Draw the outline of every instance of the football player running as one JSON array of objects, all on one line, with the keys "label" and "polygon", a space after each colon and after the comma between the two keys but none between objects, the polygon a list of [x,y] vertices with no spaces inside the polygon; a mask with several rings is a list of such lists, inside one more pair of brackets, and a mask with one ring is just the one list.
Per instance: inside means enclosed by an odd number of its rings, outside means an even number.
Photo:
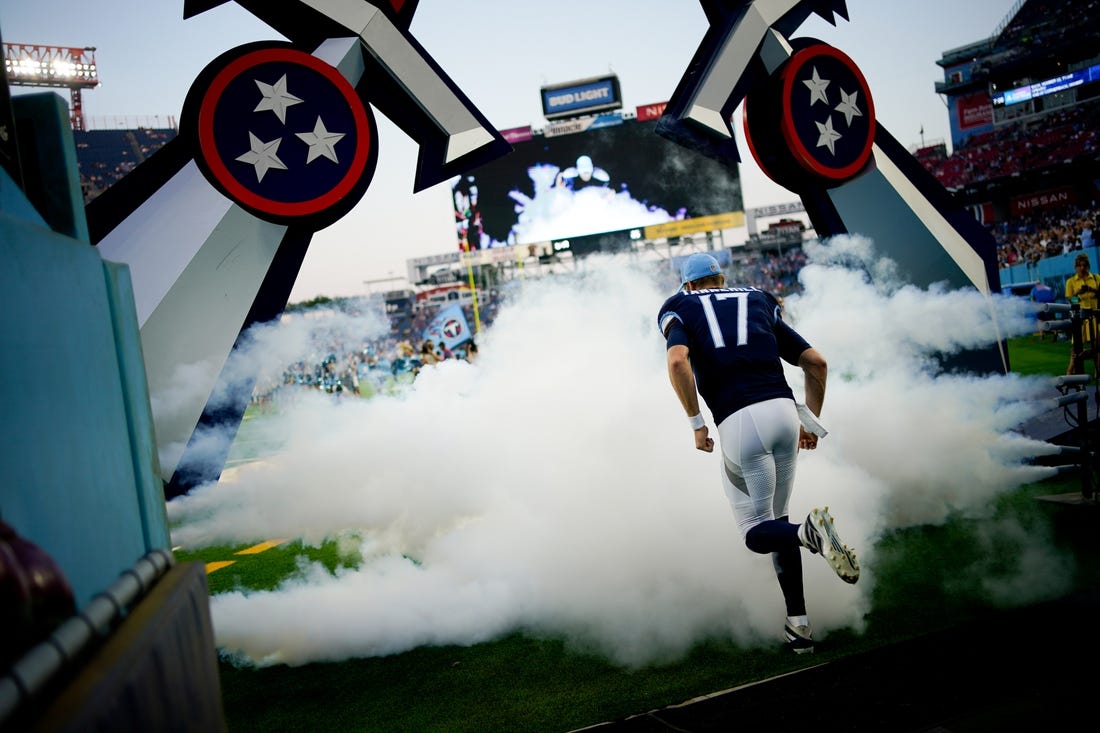
[{"label": "football player running", "polygon": [[[666,300],[659,311],[658,324],[667,344],[667,363],[670,382],[688,416],[696,449],[710,453],[715,445],[699,407],[700,395],[715,419],[723,462],[722,483],[744,541],[750,551],[771,556],[786,608],[785,636],[789,647],[798,653],[812,652],[814,644],[804,596],[801,547],[822,556],[841,579],[854,584],[860,576],[856,554],[841,542],[827,508],[812,510],[801,525],[788,521],[788,509],[799,448],[814,449],[826,432],[818,421],[824,401],[827,372],[827,360],[782,319],[780,304],[770,293],[751,287],[725,287],[725,277],[715,257],[698,252],[684,259],[681,269],[681,290]],[[806,404],[798,406],[784,375],[781,359],[804,370]]]}]

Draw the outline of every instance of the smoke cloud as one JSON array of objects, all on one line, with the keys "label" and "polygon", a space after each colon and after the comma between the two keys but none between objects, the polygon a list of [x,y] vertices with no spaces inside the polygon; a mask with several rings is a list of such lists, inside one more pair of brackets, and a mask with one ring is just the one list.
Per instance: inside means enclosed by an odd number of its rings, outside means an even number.
[{"label": "smoke cloud", "polygon": [[583,232],[597,232],[642,227],[668,222],[677,218],[676,213],[648,205],[633,198],[629,190],[616,191],[611,188],[589,187],[576,191],[553,186],[560,168],[550,165],[539,165],[529,168],[528,173],[534,187],[535,196],[529,197],[517,190],[509,193],[517,205],[518,219],[507,240],[519,242],[543,242],[567,237]]},{"label": "smoke cloud", "polygon": [[[279,434],[282,451],[169,503],[174,543],[188,547],[300,536],[312,544],[333,537],[360,555],[361,563],[334,573],[303,561],[298,574],[273,592],[224,592],[211,599],[218,646],[258,666],[394,654],[427,644],[473,644],[519,630],[557,637],[628,667],[675,659],[706,637],[775,646],[781,637],[783,609],[770,558],[745,549],[720,485],[720,456],[696,452],[681,408],[670,387],[655,313],[679,280],[624,258],[593,257],[578,266],[576,274],[526,282],[479,340],[479,362],[449,361],[423,371],[410,388],[395,395],[335,402],[320,394],[293,400],[263,419]],[[840,238],[813,248],[802,278],[806,292],[786,299],[787,317],[831,362],[823,419],[830,432],[816,451],[802,453],[790,513],[796,520],[815,506],[829,504],[842,537],[860,553],[865,575],[854,587],[841,583],[818,557],[804,554],[808,609],[818,637],[840,628],[860,629],[875,586],[875,539],[893,529],[943,521],[948,516],[985,516],[996,495],[1053,472],[1029,463],[1052,448],[1013,431],[1028,418],[1049,408],[1049,381],[1013,375],[980,377],[940,373],[933,356],[991,343],[993,315],[1004,337],[1035,329],[1025,304],[1007,297],[914,288],[892,280],[865,239]],[[1063,574],[1059,558],[1037,547],[1006,584],[1015,591],[1054,592]],[[801,398],[800,371],[789,378]],[[1015,543],[1029,537],[1006,527]],[[1043,576],[1041,587],[1024,581]]]},{"label": "smoke cloud", "polygon": [[[197,406],[207,408],[214,412],[247,401],[255,388],[265,390],[278,383],[286,366],[299,361],[317,364],[328,352],[350,343],[362,343],[362,339],[383,336],[390,328],[381,303],[363,299],[350,299],[337,308],[318,309],[305,313],[284,314],[278,321],[257,324],[244,333],[221,367],[209,360],[177,367],[170,382],[171,387],[151,394],[151,410],[158,420],[179,420],[181,415],[191,415]],[[157,447],[161,466],[179,467],[202,475],[217,475],[237,433],[220,428],[208,428],[199,425],[189,441],[163,443]],[[186,448],[186,465],[179,465]],[[214,382],[213,392],[208,393],[210,382]]]}]

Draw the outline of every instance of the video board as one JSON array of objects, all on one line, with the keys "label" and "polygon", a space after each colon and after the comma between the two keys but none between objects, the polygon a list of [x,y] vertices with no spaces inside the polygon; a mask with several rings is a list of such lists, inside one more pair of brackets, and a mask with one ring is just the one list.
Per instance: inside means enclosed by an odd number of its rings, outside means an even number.
[{"label": "video board", "polygon": [[994,106],[1008,106],[1093,82],[1100,81],[1100,64],[1095,64],[1086,69],[1077,70],[1060,76],[1042,80],[1038,82],[1007,90],[1003,92],[993,94],[991,98]]},{"label": "video board", "polygon": [[656,135],[656,120],[643,121],[615,119],[615,124],[607,124],[604,114],[602,126],[571,134],[546,134],[512,142],[514,152],[451,180],[459,247],[475,249],[544,242],[744,210],[738,171]]}]

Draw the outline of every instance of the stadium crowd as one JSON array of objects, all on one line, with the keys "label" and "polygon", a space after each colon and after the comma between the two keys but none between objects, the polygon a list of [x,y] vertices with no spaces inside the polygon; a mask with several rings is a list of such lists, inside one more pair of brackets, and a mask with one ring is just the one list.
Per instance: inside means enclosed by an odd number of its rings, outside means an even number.
[{"label": "stadium crowd", "polygon": [[[477,354],[476,340],[469,340],[449,350],[443,341],[431,341],[423,337],[424,331],[439,310],[438,305],[422,304],[409,311],[390,314],[390,331],[381,337],[365,337],[359,340],[334,338],[315,346],[314,356],[287,364],[277,379],[256,386],[252,398],[253,404],[264,405],[281,396],[301,390],[316,391],[332,395],[336,398],[368,396],[381,392],[391,392],[400,385],[410,383],[426,368],[449,359],[461,359],[472,363]],[[484,326],[490,324],[496,309],[494,301],[484,316],[479,312],[480,321]],[[472,305],[462,305],[468,323],[475,323]]]},{"label": "stadium crowd", "polygon": [[772,293],[778,296],[790,295],[801,291],[798,274],[807,262],[807,257],[801,247],[793,247],[781,252],[757,251],[739,262],[733,264],[728,273],[728,279],[730,283],[746,284]]},{"label": "stadium crowd", "polygon": [[1100,139],[1100,104],[1095,103],[1054,110],[1042,115],[971,136],[949,156],[935,157],[929,156],[922,161],[939,181],[944,187],[953,190],[968,184],[983,182],[1071,163],[1080,156],[1096,153]]},{"label": "stadium crowd", "polygon": [[989,227],[997,244],[999,267],[1004,268],[1024,263],[1033,265],[1042,259],[1096,246],[1094,229],[1099,211],[1096,202],[1091,202],[1087,207],[1075,204],[1018,216],[996,223]]}]

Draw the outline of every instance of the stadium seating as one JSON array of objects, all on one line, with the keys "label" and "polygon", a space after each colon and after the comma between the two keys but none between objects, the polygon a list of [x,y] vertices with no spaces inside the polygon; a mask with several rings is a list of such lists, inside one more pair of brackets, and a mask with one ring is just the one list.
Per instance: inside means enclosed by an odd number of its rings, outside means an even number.
[{"label": "stadium seating", "polygon": [[73,132],[77,153],[78,166],[85,203],[93,199],[121,178],[176,135],[176,129],[139,128],[112,130],[77,130]]},{"label": "stadium seating", "polygon": [[945,188],[953,190],[980,182],[990,182],[1007,177],[1017,177],[1025,173],[1033,174],[1046,169],[1072,164],[1084,156],[1095,157],[1100,146],[1100,103],[1095,102],[1051,112],[970,136],[951,155],[941,159],[931,156],[917,157]]}]

